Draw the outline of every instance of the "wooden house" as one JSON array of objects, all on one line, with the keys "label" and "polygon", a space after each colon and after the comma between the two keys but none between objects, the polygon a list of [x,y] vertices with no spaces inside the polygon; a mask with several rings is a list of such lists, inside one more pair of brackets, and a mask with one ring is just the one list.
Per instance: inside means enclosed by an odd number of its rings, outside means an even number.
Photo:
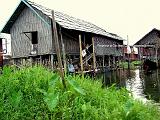
[{"label": "wooden house", "polygon": [[[52,18],[51,9],[45,7],[30,1],[22,0],[4,27],[1,32],[11,34],[11,45],[12,57],[14,60],[15,64],[21,64],[27,60],[34,61],[38,61],[38,62],[56,67],[56,56],[55,47],[52,31],[53,33],[52,26]],[[82,49],[86,49],[88,52],[86,54],[94,52],[96,56],[100,56],[104,55],[111,56],[109,55],[118,56],[122,55],[121,49],[110,48],[98,47],[98,45],[110,44],[121,45],[123,44],[123,39],[117,35],[107,32],[99,27],[93,24],[80,19],[75,18],[60,12],[54,11],[54,15],[56,23],[58,36],[60,43],[60,47],[65,49],[65,53],[67,57],[74,60],[79,59],[80,52],[79,41],[79,35],[81,35],[82,41]],[[93,50],[92,44],[95,45],[95,49]],[[84,58],[88,62],[89,57]],[[87,45],[87,50],[86,48]]]},{"label": "wooden house", "polygon": [[135,46],[139,48],[138,51],[140,60],[141,59],[148,59],[154,61],[158,63],[158,60],[160,60],[160,30],[159,30],[155,28],[154,28],[137,42],[136,42],[134,46]]}]

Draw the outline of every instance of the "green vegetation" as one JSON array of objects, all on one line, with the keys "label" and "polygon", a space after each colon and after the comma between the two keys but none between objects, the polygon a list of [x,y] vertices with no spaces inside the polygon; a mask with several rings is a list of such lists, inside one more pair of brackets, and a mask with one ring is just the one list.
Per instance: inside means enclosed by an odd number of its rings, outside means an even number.
[{"label": "green vegetation", "polygon": [[[136,67],[137,66],[142,64],[142,62],[140,61],[133,61],[131,62],[130,63],[130,69],[135,69]],[[121,68],[128,69],[128,62],[121,62],[119,65]]]},{"label": "green vegetation", "polygon": [[152,120],[159,120],[160,113],[156,107],[149,104],[146,105],[138,101],[133,100],[129,92],[125,89],[117,89],[114,85],[108,88],[101,88],[102,84],[98,81],[92,80],[88,77],[83,79],[79,76],[70,76],[70,75],[65,78],[67,85],[67,89],[63,89],[62,82],[61,84],[60,78],[57,74],[50,71],[42,67],[26,67],[19,70],[13,67],[4,67],[3,71],[3,75],[0,76],[0,116],[1,120],[31,120],[35,119],[40,120],[46,120],[50,119],[57,120],[91,120]]}]

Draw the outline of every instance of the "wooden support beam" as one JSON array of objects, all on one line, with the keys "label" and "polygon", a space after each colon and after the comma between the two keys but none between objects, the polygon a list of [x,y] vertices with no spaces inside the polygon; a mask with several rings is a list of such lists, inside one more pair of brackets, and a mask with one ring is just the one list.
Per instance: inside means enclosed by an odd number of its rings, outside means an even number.
[{"label": "wooden support beam", "polygon": [[52,37],[53,41],[53,42],[55,46],[57,56],[58,62],[58,66],[60,70],[59,70],[61,77],[64,89],[65,87],[66,89],[66,84],[64,78],[64,71],[63,70],[61,57],[59,43],[57,31],[56,23],[54,15],[54,11],[52,9],[52,33],[53,39]]},{"label": "wooden support beam", "polygon": [[105,66],[105,55],[101,56],[103,57],[103,69]]},{"label": "wooden support beam", "polygon": [[42,65],[42,55],[40,55],[40,65]]},{"label": "wooden support beam", "polygon": [[[101,47],[123,47],[121,48],[126,47],[128,46],[124,45],[99,45],[99,44],[96,46]],[[155,47],[155,45],[132,45],[135,47]]]},{"label": "wooden support beam", "polygon": [[93,68],[95,72],[96,66],[96,62],[95,49],[94,41],[94,37],[92,37],[92,41],[93,49]]},{"label": "wooden support beam", "polygon": [[110,55],[109,54],[109,58],[108,62],[109,68],[111,65],[110,59],[111,60]]},{"label": "wooden support beam", "polygon": [[83,65],[82,52],[82,44],[81,35],[79,35],[79,40],[80,52],[80,61],[81,71],[82,76],[83,74]]},{"label": "wooden support beam", "polygon": [[155,50],[156,54],[155,52],[155,59],[156,65],[158,68],[158,47],[156,47]]},{"label": "wooden support beam", "polygon": [[54,65],[53,61],[54,59],[54,55],[52,53],[50,57],[51,59],[51,69],[53,70],[54,69]]},{"label": "wooden support beam", "polygon": [[66,58],[65,48],[64,44],[63,37],[61,29],[61,26],[59,31],[61,42],[62,48],[62,52],[63,56],[62,54],[63,58],[64,70],[66,76],[67,71],[67,67]]}]

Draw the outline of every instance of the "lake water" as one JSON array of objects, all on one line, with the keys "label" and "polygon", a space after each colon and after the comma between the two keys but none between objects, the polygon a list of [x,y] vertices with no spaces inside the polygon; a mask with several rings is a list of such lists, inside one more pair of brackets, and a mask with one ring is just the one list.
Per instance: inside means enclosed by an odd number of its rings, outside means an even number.
[{"label": "lake water", "polygon": [[156,103],[160,103],[160,70],[156,70],[151,73],[148,74],[144,73],[144,71],[140,69],[135,69],[137,70],[129,70],[131,71],[125,70],[119,70],[110,72],[110,71],[105,72],[103,75],[100,75],[103,80],[103,84],[106,86],[109,86],[115,83],[117,87],[126,87],[127,90],[131,91],[131,94],[132,92],[134,98],[139,99],[145,102],[149,100],[151,100],[155,102]]}]

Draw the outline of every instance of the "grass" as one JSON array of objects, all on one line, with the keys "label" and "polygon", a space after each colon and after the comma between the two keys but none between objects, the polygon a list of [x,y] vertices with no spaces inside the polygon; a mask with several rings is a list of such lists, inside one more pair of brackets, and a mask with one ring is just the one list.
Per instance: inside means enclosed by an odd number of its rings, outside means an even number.
[{"label": "grass", "polygon": [[152,120],[159,120],[160,113],[158,110],[158,108],[148,103],[144,104],[138,101],[135,101],[127,90],[123,88],[118,90],[114,85],[110,87],[104,88],[101,87],[102,85],[100,81],[92,80],[88,77],[83,79],[79,76],[72,76],[68,75],[65,79],[67,84],[67,89],[63,88],[60,78],[57,73],[52,72],[46,68],[34,66],[35,67],[26,67],[19,70],[13,67],[4,67],[3,71],[3,75],[0,76],[0,116],[1,120],[30,120],[34,119],[39,120]]}]

